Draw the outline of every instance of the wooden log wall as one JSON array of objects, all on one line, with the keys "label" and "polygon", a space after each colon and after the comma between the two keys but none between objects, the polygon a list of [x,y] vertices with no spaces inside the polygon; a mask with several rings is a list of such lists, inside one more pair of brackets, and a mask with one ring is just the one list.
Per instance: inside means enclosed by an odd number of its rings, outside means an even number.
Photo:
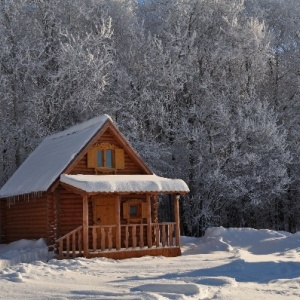
[{"label": "wooden log wall", "polygon": [[47,196],[47,244],[49,247],[49,251],[57,250],[55,248],[56,241],[58,237],[57,236],[57,220],[57,193],[47,193],[46,198]]},{"label": "wooden log wall", "polygon": [[[82,196],[71,192],[67,190],[60,186],[57,190],[57,235],[57,239],[67,234],[83,224],[83,200]],[[93,216],[92,203],[90,200],[88,204],[89,208],[89,225],[93,225]],[[92,247],[92,235],[90,231],[89,236],[89,246]],[[74,243],[78,243],[77,239]]]},{"label": "wooden log wall", "polygon": [[57,188],[57,217],[58,221],[57,232],[57,238],[58,238],[70,232],[76,228],[82,225],[82,214],[83,204],[82,196],[71,192],[61,187]]},{"label": "wooden log wall", "polygon": [[[144,173],[135,163],[127,153],[125,148],[124,150],[125,160],[125,169],[119,170],[117,170],[117,174],[128,174],[126,175],[135,174],[144,174]],[[95,170],[87,167],[87,155],[84,155],[82,159],[79,162],[72,170],[69,174],[82,174],[91,175],[95,174]],[[98,143],[108,143],[116,145],[116,146],[121,148],[121,145],[118,144],[114,136],[111,132],[108,128],[97,142]]]},{"label": "wooden log wall", "polygon": [[46,195],[43,195],[42,197],[23,200],[24,199],[17,200],[9,206],[6,204],[5,210],[6,212],[6,223],[5,242],[8,243],[18,240],[23,239],[38,239],[43,238],[47,240],[47,202]]},{"label": "wooden log wall", "polygon": [[0,200],[0,243],[6,243],[6,201],[4,200]]}]

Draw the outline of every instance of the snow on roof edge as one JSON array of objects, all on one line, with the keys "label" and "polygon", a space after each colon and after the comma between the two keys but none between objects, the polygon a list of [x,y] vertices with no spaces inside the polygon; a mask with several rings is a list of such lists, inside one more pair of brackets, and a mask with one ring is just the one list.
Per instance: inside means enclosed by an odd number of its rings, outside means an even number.
[{"label": "snow on roof edge", "polygon": [[81,174],[75,175],[62,174],[60,177],[60,181],[67,184],[86,192],[91,193],[95,192],[102,193],[134,192],[148,192],[169,193],[173,192],[182,193],[186,193],[190,191],[186,183],[181,179],[173,179],[161,177],[154,175],[82,175]]}]

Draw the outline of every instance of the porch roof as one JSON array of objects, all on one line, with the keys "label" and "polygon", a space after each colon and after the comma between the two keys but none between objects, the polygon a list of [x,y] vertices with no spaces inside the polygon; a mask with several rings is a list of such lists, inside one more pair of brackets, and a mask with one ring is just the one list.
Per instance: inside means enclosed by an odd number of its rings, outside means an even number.
[{"label": "porch roof", "polygon": [[72,175],[62,174],[60,177],[60,181],[64,183],[89,193],[114,193],[118,192],[122,193],[127,192],[134,192],[138,193],[143,192],[170,193],[177,193],[184,194],[190,191],[186,183],[180,179],[173,179],[161,177],[154,175]]}]

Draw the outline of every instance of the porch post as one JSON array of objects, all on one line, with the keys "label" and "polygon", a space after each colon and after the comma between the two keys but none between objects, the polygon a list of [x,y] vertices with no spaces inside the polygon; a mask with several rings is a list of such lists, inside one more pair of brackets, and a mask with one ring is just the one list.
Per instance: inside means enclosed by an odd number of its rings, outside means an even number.
[{"label": "porch post", "polygon": [[121,234],[120,211],[120,195],[117,195],[116,199],[115,200],[115,213],[116,231],[116,250],[120,250],[121,248]]},{"label": "porch post", "polygon": [[147,213],[147,242],[148,248],[151,248],[152,246],[152,236],[151,219],[151,199],[149,194],[148,193],[146,197]]},{"label": "porch post", "polygon": [[83,244],[84,256],[87,257],[89,256],[89,246],[88,229],[89,222],[88,219],[88,197],[89,196],[85,195],[83,197]]},{"label": "porch post", "polygon": [[174,213],[176,225],[175,226],[176,244],[176,246],[180,247],[180,225],[179,208],[179,200],[180,196],[175,194],[173,195],[174,209]]}]

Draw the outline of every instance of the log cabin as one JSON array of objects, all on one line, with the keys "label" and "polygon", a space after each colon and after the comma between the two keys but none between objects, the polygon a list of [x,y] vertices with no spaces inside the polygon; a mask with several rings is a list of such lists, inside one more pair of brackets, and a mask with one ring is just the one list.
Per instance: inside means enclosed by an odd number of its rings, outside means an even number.
[{"label": "log cabin", "polygon": [[[121,133],[108,115],[102,115],[45,138],[41,143],[29,156],[0,190],[0,243],[8,243],[21,239],[35,239],[44,238],[50,251],[54,251],[59,259],[79,256],[90,257],[103,257],[118,259],[147,256],[177,256],[181,254],[180,245],[180,231],[179,202],[180,196],[190,191],[184,180],[166,178],[155,175]],[[158,222],[159,199],[160,195],[167,195],[172,198],[174,215],[173,222]]]}]

